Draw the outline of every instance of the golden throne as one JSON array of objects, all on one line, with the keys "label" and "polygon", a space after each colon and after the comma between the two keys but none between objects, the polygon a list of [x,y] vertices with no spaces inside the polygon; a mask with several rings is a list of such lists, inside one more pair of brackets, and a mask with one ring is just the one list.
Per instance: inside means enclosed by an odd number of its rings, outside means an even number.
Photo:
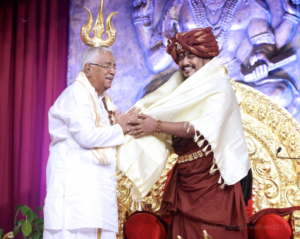
[{"label": "golden throne", "polygon": [[[253,177],[253,214],[265,208],[282,208],[300,205],[300,160],[282,159],[276,157],[277,150],[280,146],[283,150],[278,154],[282,157],[300,157],[300,125],[284,108],[271,101],[269,97],[254,89],[236,82],[232,81],[232,85],[235,91],[241,111],[242,121],[252,165]],[[129,188],[127,179],[122,173],[118,173],[118,196],[119,218],[119,232],[117,236],[118,239],[123,238],[123,226],[127,216],[139,209],[139,207],[145,208],[145,204],[152,204],[152,212],[158,212],[168,174],[176,162],[177,158],[176,154],[171,154],[169,158],[166,166],[160,178],[152,188],[149,194],[140,202],[136,202],[132,203],[131,193]],[[293,239],[300,238],[300,211],[294,211],[292,215],[288,215],[285,219],[291,223],[293,231]]]}]

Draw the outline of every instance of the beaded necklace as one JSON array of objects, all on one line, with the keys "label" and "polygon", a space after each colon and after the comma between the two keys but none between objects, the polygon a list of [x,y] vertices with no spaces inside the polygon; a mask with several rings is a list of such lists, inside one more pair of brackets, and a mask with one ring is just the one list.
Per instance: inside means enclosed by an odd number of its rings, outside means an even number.
[{"label": "beaded necklace", "polygon": [[108,113],[109,116],[108,117],[110,121],[110,124],[113,125],[114,124],[113,119],[114,111],[109,111],[107,107],[107,105],[105,101],[105,97],[103,97],[102,100],[103,104],[105,108]]},{"label": "beaded necklace", "polygon": [[214,15],[217,10],[221,8],[222,8],[226,1],[227,0],[202,0],[202,1],[206,7],[208,7],[211,11],[213,15]]}]

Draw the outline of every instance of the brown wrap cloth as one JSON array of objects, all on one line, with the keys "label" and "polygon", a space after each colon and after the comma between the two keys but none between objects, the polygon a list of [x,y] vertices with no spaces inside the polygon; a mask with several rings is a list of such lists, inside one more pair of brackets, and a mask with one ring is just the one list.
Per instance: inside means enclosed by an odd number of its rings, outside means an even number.
[{"label": "brown wrap cloth", "polygon": [[196,55],[202,58],[211,58],[215,56],[219,55],[219,49],[218,44],[212,31],[210,27],[204,28],[206,29],[198,28],[188,32],[182,33],[178,33],[173,37],[168,40],[168,45],[166,48],[167,53],[171,55],[174,61],[178,64],[178,54],[188,51],[195,55]]}]

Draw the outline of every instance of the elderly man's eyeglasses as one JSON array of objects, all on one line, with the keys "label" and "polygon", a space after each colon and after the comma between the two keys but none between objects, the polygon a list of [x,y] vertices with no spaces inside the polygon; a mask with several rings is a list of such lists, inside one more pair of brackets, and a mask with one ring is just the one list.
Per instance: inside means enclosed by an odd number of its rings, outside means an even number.
[{"label": "elderly man's eyeglasses", "polygon": [[90,63],[88,64],[93,65],[100,66],[108,70],[114,69],[115,71],[119,68],[114,67],[116,66],[110,65],[103,65],[94,63]]}]

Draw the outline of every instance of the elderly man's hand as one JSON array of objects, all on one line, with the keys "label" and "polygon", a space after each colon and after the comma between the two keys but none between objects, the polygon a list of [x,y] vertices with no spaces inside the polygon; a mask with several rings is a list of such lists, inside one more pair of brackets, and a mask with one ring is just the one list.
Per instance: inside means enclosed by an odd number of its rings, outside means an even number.
[{"label": "elderly man's hand", "polygon": [[131,109],[124,115],[123,115],[121,111],[120,113],[117,109],[115,116],[115,122],[120,125],[123,131],[124,135],[128,133],[129,131],[129,127],[128,123],[129,121],[133,121],[137,119],[138,119],[138,115],[141,110],[142,109],[138,109],[134,107]]},{"label": "elderly man's hand", "polygon": [[130,128],[129,134],[133,136],[135,138],[139,138],[145,136],[150,135],[156,132],[157,121],[151,117],[147,115],[143,114],[139,114],[138,117],[139,118],[135,118],[129,122],[130,126],[129,130]]}]

